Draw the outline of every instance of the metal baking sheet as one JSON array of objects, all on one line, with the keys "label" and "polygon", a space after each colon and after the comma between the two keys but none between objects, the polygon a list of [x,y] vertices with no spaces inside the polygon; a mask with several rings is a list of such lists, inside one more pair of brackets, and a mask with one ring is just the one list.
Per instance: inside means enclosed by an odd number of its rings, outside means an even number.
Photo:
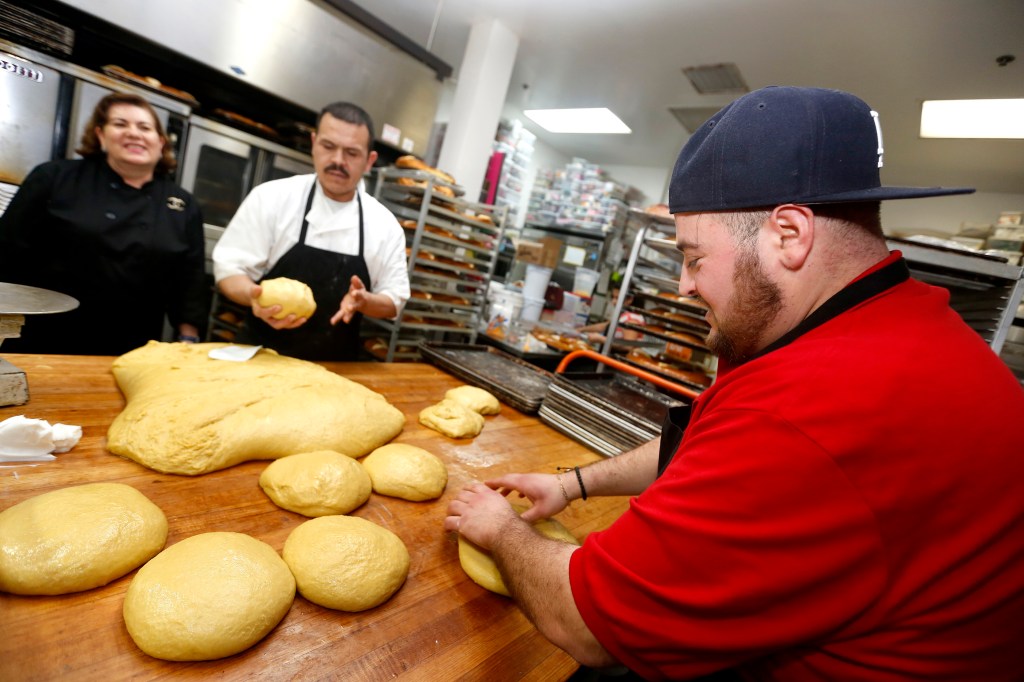
[{"label": "metal baking sheet", "polygon": [[611,457],[621,454],[624,450],[580,428],[565,418],[542,405],[539,414],[541,421],[567,436],[600,454]]},{"label": "metal baking sheet", "polygon": [[562,392],[553,383],[542,404],[542,409],[549,410],[559,415],[587,432],[614,444],[624,451],[634,448],[656,437],[658,433],[638,428],[610,414],[585,403],[575,402],[572,396]]},{"label": "metal baking sheet", "polygon": [[572,393],[582,400],[598,406],[606,412],[645,427],[649,430],[658,433],[669,408],[685,404],[679,400],[647,387],[634,379],[612,372],[600,373],[570,373],[556,376],[555,380],[559,386]]},{"label": "metal baking sheet", "polygon": [[490,346],[448,343],[426,343],[421,344],[421,353],[425,359],[470,383],[490,391],[504,402],[525,413],[537,413],[554,375],[510,354]]}]

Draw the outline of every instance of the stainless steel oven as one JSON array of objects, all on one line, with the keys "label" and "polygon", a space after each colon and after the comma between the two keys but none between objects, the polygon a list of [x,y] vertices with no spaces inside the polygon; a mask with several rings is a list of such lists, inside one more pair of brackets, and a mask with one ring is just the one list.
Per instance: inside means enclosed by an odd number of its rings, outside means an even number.
[{"label": "stainless steel oven", "polygon": [[41,163],[57,158],[73,158],[84,128],[97,102],[104,96],[116,91],[138,94],[152,104],[169,135],[169,139],[179,159],[191,106],[156,91],[105,75],[0,39],[0,182],[19,185],[30,170]]},{"label": "stainless steel oven", "polygon": [[181,185],[195,196],[202,210],[205,224],[224,228],[250,190],[265,181],[313,172],[312,160],[310,156],[218,122],[193,116],[190,120],[179,180]]},{"label": "stainless steel oven", "polygon": [[0,182],[19,185],[33,167],[52,158],[56,139],[60,134],[60,114],[59,101],[62,77],[60,72],[38,61],[13,52],[8,44],[0,43]]}]

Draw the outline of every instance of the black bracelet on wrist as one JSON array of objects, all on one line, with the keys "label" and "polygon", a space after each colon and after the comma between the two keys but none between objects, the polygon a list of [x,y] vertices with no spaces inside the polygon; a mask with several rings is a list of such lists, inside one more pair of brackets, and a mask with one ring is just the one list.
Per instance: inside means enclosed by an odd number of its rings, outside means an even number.
[{"label": "black bracelet on wrist", "polygon": [[583,501],[586,501],[587,497],[587,492],[584,486],[581,473],[579,466],[575,466],[574,469],[581,491]]},{"label": "black bracelet on wrist", "polygon": [[[588,496],[582,478],[581,472],[579,466],[569,467],[556,466],[556,470],[561,471],[574,471],[581,491],[581,498],[585,501]],[[563,487],[562,491],[564,496],[565,494],[564,488]],[[559,479],[559,483],[561,486],[561,482]],[[568,498],[566,494],[567,502]]]}]

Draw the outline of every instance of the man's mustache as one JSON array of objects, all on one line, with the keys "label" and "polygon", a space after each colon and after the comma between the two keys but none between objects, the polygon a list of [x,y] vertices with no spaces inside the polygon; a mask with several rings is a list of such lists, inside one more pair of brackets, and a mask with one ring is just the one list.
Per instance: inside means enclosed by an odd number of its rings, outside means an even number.
[{"label": "man's mustache", "polygon": [[350,175],[345,167],[335,164],[330,164],[325,168],[325,172],[337,171],[343,174],[347,179]]}]

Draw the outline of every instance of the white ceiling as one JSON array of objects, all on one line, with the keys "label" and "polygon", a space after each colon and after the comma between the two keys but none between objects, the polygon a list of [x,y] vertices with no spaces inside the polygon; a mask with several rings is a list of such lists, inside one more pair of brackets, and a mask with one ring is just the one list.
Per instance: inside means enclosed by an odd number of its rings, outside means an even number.
[{"label": "white ceiling", "polygon": [[[885,144],[884,184],[970,186],[985,192],[1024,194],[1024,140],[922,140],[917,132],[921,100],[940,98],[1024,98],[1024,0],[357,0],[359,4],[454,67],[456,79],[472,24],[495,18],[520,38],[507,104],[514,109],[608,106],[635,131],[629,135],[587,136],[545,133],[520,114],[519,118],[546,144],[568,156],[580,156],[598,164],[670,167],[689,134],[668,110],[673,107],[721,107],[734,96],[698,95],[682,72],[683,67],[735,62],[751,90],[774,84],[826,87],[852,91],[880,112]],[[1008,53],[1017,60],[1001,68],[995,58]]]}]

